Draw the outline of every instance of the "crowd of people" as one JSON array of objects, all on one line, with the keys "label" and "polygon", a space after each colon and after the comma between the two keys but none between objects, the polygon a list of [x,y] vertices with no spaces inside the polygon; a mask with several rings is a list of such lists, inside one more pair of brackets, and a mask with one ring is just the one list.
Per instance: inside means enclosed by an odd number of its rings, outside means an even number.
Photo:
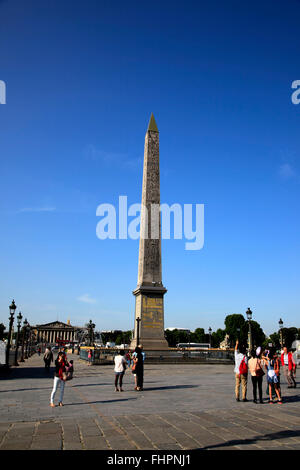
[{"label": "crowd of people", "polygon": [[277,397],[277,404],[283,404],[282,397],[280,379],[280,373],[282,369],[289,388],[296,388],[296,383],[295,379],[297,366],[292,353],[285,345],[279,353],[272,349],[263,351],[261,347],[251,351],[251,358],[247,357],[245,346],[240,345],[237,339],[235,347],[235,366],[234,370],[235,376],[235,393],[236,401],[240,401],[240,388],[242,393],[242,401],[247,403],[247,394],[248,372],[250,373],[252,384],[253,402],[263,404],[263,378],[266,374],[267,387],[266,392],[269,404],[273,404]]},{"label": "crowd of people", "polygon": [[[130,369],[134,376],[135,388],[136,391],[143,391],[144,364],[145,354],[141,345],[140,345],[133,351],[128,351],[125,356],[124,348],[120,350],[114,359],[115,385],[115,392],[124,392],[122,387],[124,374],[127,368]],[[53,361],[55,365],[54,380],[53,387],[50,398],[50,406],[55,408],[54,400],[58,387],[60,387],[60,393],[58,406],[63,406],[63,399],[65,386],[65,382],[73,378],[74,369],[73,360],[68,361],[66,350],[65,348],[61,348],[55,361],[51,348],[47,346],[43,358],[45,366],[45,370],[49,373],[51,364]],[[92,349],[88,349],[88,366],[92,365]]]},{"label": "crowd of people", "polygon": [[[296,363],[292,353],[285,345],[279,354],[274,350],[263,350],[259,347],[252,351],[248,358],[245,346],[239,344],[237,339],[235,347],[235,365],[234,369],[235,377],[235,393],[236,401],[240,402],[240,389],[243,402],[248,402],[247,393],[248,375],[250,374],[252,385],[253,403],[264,403],[263,398],[263,378],[265,375],[267,384],[266,393],[269,403],[273,404],[276,397],[278,405],[283,403],[281,389],[280,377],[282,369],[289,389],[290,388],[296,388]],[[114,358],[114,372],[115,376],[114,385],[116,392],[123,392],[123,381],[124,375],[127,369],[131,371],[134,377],[134,390],[139,391],[143,391],[144,369],[145,354],[141,345],[138,345],[134,351],[129,350],[125,355],[125,349],[120,349]],[[55,408],[54,399],[59,385],[60,388],[60,395],[58,405],[63,407],[63,399],[65,386],[65,382],[73,378],[74,369],[73,360],[68,361],[66,351],[63,347],[59,352],[54,362],[53,352],[49,346],[45,351],[43,359],[45,364],[45,370],[49,372],[52,361],[55,365],[54,381],[50,399],[50,406]],[[92,365],[92,349],[88,349],[88,365]]]}]

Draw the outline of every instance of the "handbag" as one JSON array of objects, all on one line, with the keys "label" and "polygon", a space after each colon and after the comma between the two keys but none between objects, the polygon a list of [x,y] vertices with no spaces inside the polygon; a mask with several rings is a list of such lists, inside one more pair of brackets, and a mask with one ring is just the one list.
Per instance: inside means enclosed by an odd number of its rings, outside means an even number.
[{"label": "handbag", "polygon": [[258,361],[257,364],[258,368],[257,366],[255,373],[256,371],[256,376],[259,377],[263,377],[265,374],[263,370],[259,364],[258,365]]},{"label": "handbag", "polygon": [[266,374],[265,373],[261,367],[260,368],[256,370],[256,376],[258,377],[262,377]]}]

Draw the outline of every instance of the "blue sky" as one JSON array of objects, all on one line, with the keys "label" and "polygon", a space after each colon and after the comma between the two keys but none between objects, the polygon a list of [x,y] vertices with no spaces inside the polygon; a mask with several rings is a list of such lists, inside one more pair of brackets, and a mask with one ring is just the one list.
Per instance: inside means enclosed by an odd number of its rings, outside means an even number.
[{"label": "blue sky", "polygon": [[291,103],[292,82],[300,78],[299,48],[300,1],[264,1],[158,2],[76,1],[0,0],[0,80],[5,81],[7,89],[6,105],[0,105],[0,210],[2,226],[0,233],[0,322],[7,324],[8,308],[12,298],[31,324],[70,319],[72,324],[82,325],[92,318],[98,329],[133,329],[134,299],[132,292],[137,282],[138,240],[99,240],[96,236],[96,207],[102,203],[117,204],[119,195],[127,195],[129,204],[140,202],[141,196],[144,138],[150,116],[153,111],[160,133],[161,203],[205,204],[205,245],[201,251],[185,251],[185,240],[162,240],[163,281],[168,290],[165,299],[165,327],[222,328],[226,314],[243,313],[251,306],[253,316],[268,334],[276,330],[281,316],[285,326],[299,326],[299,285],[300,107]]}]

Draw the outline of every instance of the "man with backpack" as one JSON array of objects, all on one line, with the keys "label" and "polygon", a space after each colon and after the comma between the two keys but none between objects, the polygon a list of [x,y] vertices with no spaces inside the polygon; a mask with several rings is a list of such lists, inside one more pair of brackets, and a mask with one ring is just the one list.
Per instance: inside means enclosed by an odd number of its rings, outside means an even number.
[{"label": "man with backpack", "polygon": [[246,350],[244,346],[239,346],[239,342],[237,339],[235,347],[235,367],[234,369],[236,381],[235,382],[235,389],[236,401],[240,402],[240,385],[242,389],[242,399],[244,403],[248,401],[246,397],[247,393],[247,389],[248,367],[248,360],[246,354]]}]

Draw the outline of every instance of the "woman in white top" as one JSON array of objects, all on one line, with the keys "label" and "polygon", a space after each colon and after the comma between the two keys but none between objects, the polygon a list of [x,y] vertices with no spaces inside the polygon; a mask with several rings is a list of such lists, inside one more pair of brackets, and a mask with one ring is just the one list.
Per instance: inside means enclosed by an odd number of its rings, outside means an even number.
[{"label": "woman in white top", "polygon": [[[124,356],[125,351],[124,350],[120,350],[118,355],[116,355],[114,359],[115,365],[114,369],[115,375],[115,389],[116,393],[118,391],[123,392],[122,385],[123,378],[126,368],[126,360]],[[118,386],[118,382],[119,384],[119,389]]]}]

